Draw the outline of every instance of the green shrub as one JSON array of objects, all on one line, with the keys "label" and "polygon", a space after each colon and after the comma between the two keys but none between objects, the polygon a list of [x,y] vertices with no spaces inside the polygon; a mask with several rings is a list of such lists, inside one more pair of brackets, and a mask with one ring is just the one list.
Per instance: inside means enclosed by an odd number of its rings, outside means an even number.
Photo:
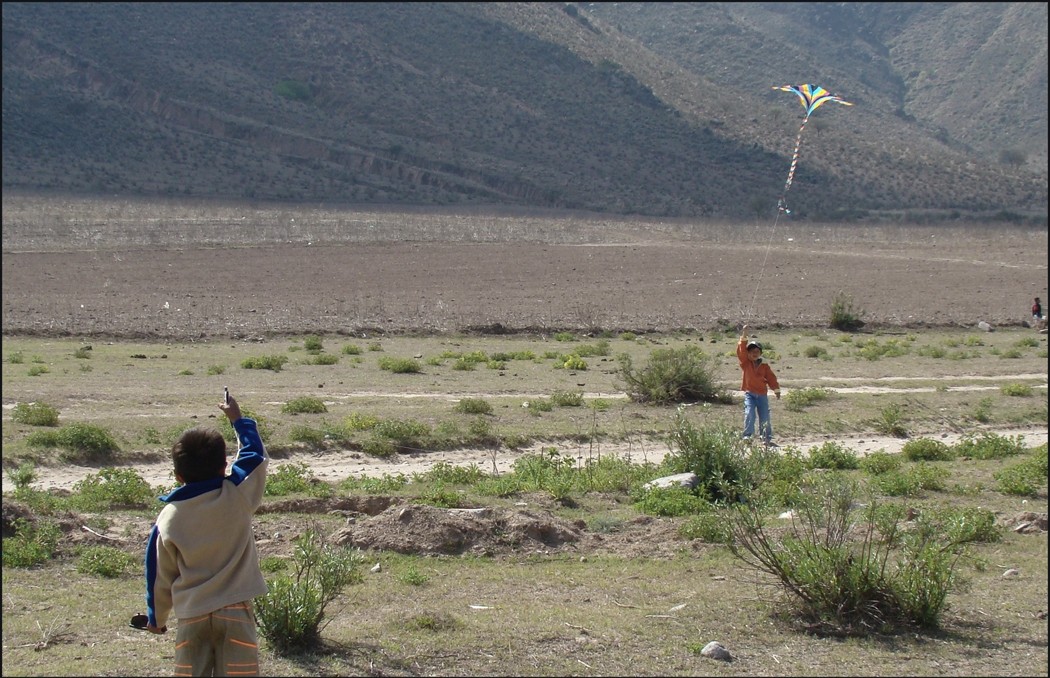
[{"label": "green shrub", "polygon": [[955,458],[955,453],[952,448],[943,442],[927,438],[918,438],[907,441],[902,448],[902,453],[907,460],[912,461],[947,461]]},{"label": "green shrub", "polygon": [[397,453],[397,445],[390,439],[378,435],[374,435],[362,443],[362,451],[368,455],[380,458],[389,458]]},{"label": "green shrub", "polygon": [[49,520],[38,520],[32,523],[23,518],[16,518],[13,525],[14,535],[2,539],[2,562],[4,567],[30,567],[48,562],[56,552],[61,531],[57,524]]},{"label": "green shrub", "polygon": [[333,365],[339,363],[339,358],[337,355],[325,353],[319,353],[312,356],[308,363],[312,365]]},{"label": "green shrub", "polygon": [[997,490],[1005,494],[1020,496],[1035,497],[1047,483],[1047,476],[1045,452],[1040,464],[1038,457],[1005,467],[995,472],[993,476],[997,482]]},{"label": "green shrub", "polygon": [[221,375],[225,373],[226,367],[225,365],[214,364],[207,367],[206,373],[213,376],[217,375]]},{"label": "green shrub", "polygon": [[881,345],[877,339],[872,338],[860,346],[857,350],[857,355],[871,361],[879,360],[883,357],[897,357],[908,354],[910,348],[896,339],[891,339]]},{"label": "green shrub", "polygon": [[602,339],[595,344],[583,344],[577,347],[573,352],[573,354],[581,357],[606,356],[610,354],[610,344],[608,340]]},{"label": "green shrub", "polygon": [[809,455],[809,464],[810,468],[841,470],[859,469],[859,460],[855,452],[833,441],[828,441],[810,450]]},{"label": "green shrub", "polygon": [[92,424],[74,423],[55,430],[36,431],[26,436],[26,443],[32,447],[62,448],[64,452],[59,456],[64,462],[86,462],[93,463],[109,461],[115,452],[119,451],[119,446],[107,429]]},{"label": "green shrub", "polygon": [[553,411],[554,406],[553,402],[547,399],[538,398],[533,400],[523,403],[523,407],[527,408],[530,414],[536,416],[540,413]]},{"label": "green shrub", "polygon": [[869,454],[860,459],[860,468],[870,475],[879,475],[899,469],[903,463],[901,455],[887,453],[883,451],[878,451]]},{"label": "green shrub", "polygon": [[676,416],[669,437],[670,451],[660,466],[669,474],[694,473],[700,480],[694,494],[713,502],[734,501],[750,479],[750,471],[745,456],[745,449],[737,432],[724,428],[697,428],[679,412]]},{"label": "green shrub", "polygon": [[380,369],[400,374],[407,373],[418,373],[422,371],[422,365],[416,360],[412,358],[399,358],[383,356],[378,359],[378,365]]},{"label": "green shrub", "polygon": [[557,368],[561,368],[571,370],[583,371],[587,369],[588,366],[585,360],[579,356],[574,354],[560,356],[558,360],[560,362],[554,366]]},{"label": "green shrub", "polygon": [[279,573],[268,584],[268,593],[255,599],[255,609],[260,632],[278,654],[288,655],[311,650],[319,644],[321,626],[327,606],[337,597],[346,586],[364,581],[360,569],[363,559],[359,552],[326,543],[314,530],[308,530],[299,539],[293,557],[291,574]]},{"label": "green shrub", "polygon": [[426,487],[417,497],[414,501],[416,503],[445,508],[459,508],[465,506],[465,497],[461,492],[448,488],[438,482],[437,484]]},{"label": "green shrub", "polygon": [[993,401],[991,398],[987,397],[981,399],[972,409],[968,415],[974,420],[981,423],[987,423],[991,421]]},{"label": "green shrub", "polygon": [[937,346],[925,346],[917,348],[916,352],[918,355],[931,358],[938,359],[944,358],[947,354],[947,352],[945,348]]},{"label": "green shrub", "polygon": [[956,455],[963,458],[988,460],[986,459],[1000,459],[1020,454],[1025,450],[1023,435],[1019,435],[1012,437],[989,432],[965,434],[961,440],[954,447]]},{"label": "green shrub", "polygon": [[[943,521],[923,520],[912,530],[901,530],[901,510],[885,511],[875,497],[865,497],[865,502],[858,501],[858,484],[840,473],[822,474],[803,484],[791,530],[767,529],[767,512],[761,501],[734,505],[730,515],[732,538],[727,544],[734,555],[750,566],[771,575],[796,606],[796,612],[809,629],[845,635],[866,635],[896,626],[938,627],[948,593],[957,585],[955,566],[966,553],[966,545],[986,533],[983,516],[972,529],[946,527]],[[856,506],[861,506],[859,520],[854,515]]]},{"label": "green shrub", "polygon": [[298,425],[290,428],[288,435],[290,440],[294,442],[304,443],[312,446],[319,447],[324,443],[325,435],[324,431],[316,429],[312,427],[303,425]]},{"label": "green shrub", "polygon": [[938,526],[942,535],[950,542],[958,543],[969,542],[979,542],[986,543],[1000,541],[1003,535],[1003,527],[997,524],[995,512],[979,507],[951,507],[934,511],[932,517]]},{"label": "green shrub", "polygon": [[359,414],[355,412],[346,417],[343,424],[346,429],[350,431],[362,431],[374,429],[379,422],[378,418],[372,415]]},{"label": "green shrub", "polygon": [[281,408],[281,412],[285,414],[306,414],[327,413],[327,408],[324,402],[320,398],[309,396],[303,396],[291,400],[285,403]]},{"label": "green shrub", "polygon": [[281,371],[284,365],[290,359],[286,356],[282,355],[269,355],[265,356],[250,357],[241,361],[241,367],[245,369],[268,369],[277,372]]},{"label": "green shrub", "polygon": [[108,546],[101,545],[84,548],[78,555],[76,567],[77,571],[86,574],[107,578],[117,578],[123,576],[129,569],[138,564],[139,560],[119,549]]},{"label": "green shrub", "polygon": [[81,510],[96,512],[123,509],[143,509],[153,507],[157,502],[157,492],[133,469],[106,467],[74,484],[73,494],[69,499],[70,505]]},{"label": "green shrub", "polygon": [[461,485],[473,485],[486,476],[485,474],[475,463],[468,466],[457,466],[443,461],[436,463],[427,471],[418,477],[419,482],[440,484]]},{"label": "green shrub", "polygon": [[578,340],[577,336],[571,332],[565,331],[563,332],[558,332],[554,334],[554,340],[561,342],[574,342]]},{"label": "green shrub", "polygon": [[429,582],[429,578],[426,574],[421,572],[414,567],[410,567],[398,576],[399,581],[412,586],[422,586]]},{"label": "green shrub", "polygon": [[353,344],[347,344],[342,347],[341,352],[347,355],[359,355],[363,352],[360,346]]},{"label": "green shrub", "polygon": [[455,409],[458,412],[469,414],[487,415],[493,413],[493,407],[488,401],[482,398],[463,398],[456,404]]},{"label": "green shrub", "polygon": [[281,466],[267,475],[265,489],[265,496],[285,496],[295,494],[306,494],[310,496],[323,497],[331,496],[333,490],[331,486],[315,478],[307,465],[302,462],[292,462]]},{"label": "green shrub", "polygon": [[452,369],[458,371],[472,371],[476,369],[477,364],[475,361],[467,360],[463,358],[459,358],[452,364]]},{"label": "green shrub", "polygon": [[693,490],[680,486],[675,486],[666,488],[653,488],[640,492],[634,504],[637,509],[643,513],[660,516],[671,517],[694,515],[699,513],[711,511],[711,504],[705,499],[698,496]]},{"label": "green shrub", "polygon": [[12,411],[12,419],[16,422],[34,426],[57,426],[59,414],[57,409],[47,403],[39,402],[33,403],[20,403],[16,404]]},{"label": "green shrub", "polygon": [[903,409],[899,404],[893,403],[883,408],[880,413],[880,417],[873,422],[874,428],[879,432],[885,435],[890,435],[896,437],[906,437],[908,433]]},{"label": "green shrub", "polygon": [[427,424],[410,420],[386,419],[378,422],[372,430],[379,436],[404,443],[415,442],[430,435],[430,429]]},{"label": "green shrub", "polygon": [[23,491],[28,490],[32,482],[37,479],[37,475],[34,464],[30,461],[23,461],[17,468],[9,469],[5,471],[15,488],[16,493]]},{"label": "green shrub", "polygon": [[702,401],[713,402],[730,402],[731,398],[723,387],[715,379],[716,366],[711,358],[697,347],[687,346],[682,348],[658,349],[653,351],[646,366],[636,370],[629,355],[625,353],[618,356],[619,369],[618,373],[630,398],[637,402],[661,405],[677,403]]},{"label": "green shrub", "polygon": [[786,408],[793,411],[800,411],[807,407],[816,403],[828,400],[832,394],[829,389],[818,387],[808,387],[806,388],[790,390],[784,396]]},{"label": "green shrub", "polygon": [[385,474],[379,478],[367,476],[358,477],[350,476],[339,483],[339,489],[348,492],[361,491],[371,495],[390,494],[402,489],[408,484],[410,479],[402,473],[397,474]]},{"label": "green shrub", "polygon": [[553,404],[560,407],[577,407],[582,404],[583,396],[582,392],[556,391],[551,394],[550,399]]},{"label": "green shrub", "polygon": [[865,324],[861,318],[863,312],[854,306],[853,300],[851,296],[843,292],[839,292],[832,302],[830,313],[830,326],[835,329],[846,332],[851,332],[861,328]]},{"label": "green shrub", "polygon": [[804,350],[803,355],[809,358],[818,358],[827,359],[830,357],[825,347],[815,345],[811,345]]},{"label": "green shrub", "polygon": [[1001,391],[1004,395],[1018,397],[1031,397],[1033,390],[1030,385],[1022,383],[1012,383],[1001,386]]},{"label": "green shrub", "polygon": [[306,351],[312,353],[320,353],[323,349],[323,343],[321,338],[316,335],[309,335],[304,338],[303,346]]},{"label": "green shrub", "polygon": [[699,539],[708,543],[725,544],[732,539],[731,527],[726,517],[719,512],[705,511],[691,517],[681,525],[678,531],[679,535],[686,539]]},{"label": "green shrub", "polygon": [[289,561],[285,558],[278,556],[265,556],[260,558],[259,562],[260,570],[265,573],[273,573],[286,571],[289,566]]},{"label": "green shrub", "polygon": [[939,491],[945,489],[945,483],[950,476],[950,470],[939,466],[932,466],[924,462],[919,462],[907,469],[891,471],[875,476],[873,480],[873,486],[884,495],[891,496],[917,496],[925,490]]},{"label": "green shrub", "polygon": [[34,377],[49,373],[49,368],[45,365],[32,365],[27,372],[28,376]]}]

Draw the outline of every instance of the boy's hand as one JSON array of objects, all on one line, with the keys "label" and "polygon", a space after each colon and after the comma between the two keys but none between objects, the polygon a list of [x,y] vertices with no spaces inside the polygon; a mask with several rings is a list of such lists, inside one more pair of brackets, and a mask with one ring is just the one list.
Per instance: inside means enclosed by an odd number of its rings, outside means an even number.
[{"label": "boy's hand", "polygon": [[775,390],[775,396],[778,400],[781,399],[781,392],[778,388],[778,390]]},{"label": "boy's hand", "polygon": [[231,424],[242,417],[241,411],[237,402],[233,396],[230,396],[227,402],[223,402],[219,404],[219,408],[223,411],[231,423]]},{"label": "boy's hand", "polygon": [[749,325],[744,324],[741,331],[743,337],[747,337],[749,334],[749,329],[750,331]]},{"label": "boy's hand", "polygon": [[150,633],[159,634],[165,634],[167,630],[166,626],[160,627],[153,626],[152,624],[148,624],[146,628]]}]

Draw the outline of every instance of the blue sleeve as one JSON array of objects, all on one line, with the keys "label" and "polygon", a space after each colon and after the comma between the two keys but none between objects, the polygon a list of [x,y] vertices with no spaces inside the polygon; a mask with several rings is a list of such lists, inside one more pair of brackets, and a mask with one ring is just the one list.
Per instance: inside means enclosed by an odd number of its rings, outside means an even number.
[{"label": "blue sleeve", "polygon": [[156,523],[151,529],[147,543],[145,559],[146,592],[145,597],[149,622],[153,626],[157,625],[155,605],[155,588],[158,568],[157,557],[157,543],[159,532]]},{"label": "blue sleeve", "polygon": [[241,483],[266,459],[264,445],[259,434],[256,422],[249,418],[243,417],[232,423],[237,434],[240,446],[237,457],[227,477],[237,486]]}]

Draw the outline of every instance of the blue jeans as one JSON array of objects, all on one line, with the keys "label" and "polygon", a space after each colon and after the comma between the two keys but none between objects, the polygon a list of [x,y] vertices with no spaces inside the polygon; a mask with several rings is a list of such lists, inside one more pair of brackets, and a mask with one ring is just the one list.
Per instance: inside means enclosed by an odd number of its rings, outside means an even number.
[{"label": "blue jeans", "polygon": [[745,392],[744,399],[744,427],[743,438],[751,438],[755,432],[756,415],[759,423],[759,433],[767,443],[771,442],[773,432],[770,417],[769,400],[767,395],[761,395]]}]

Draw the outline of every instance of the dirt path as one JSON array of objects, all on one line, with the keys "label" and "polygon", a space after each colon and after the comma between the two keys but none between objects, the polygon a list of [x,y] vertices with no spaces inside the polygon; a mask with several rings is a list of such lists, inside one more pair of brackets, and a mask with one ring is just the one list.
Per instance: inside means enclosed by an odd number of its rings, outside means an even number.
[{"label": "dirt path", "polygon": [[[440,462],[461,466],[477,465],[482,471],[503,473],[511,470],[515,460],[525,454],[539,452],[544,444],[515,451],[506,450],[465,449],[404,454],[387,459],[372,457],[356,451],[337,450],[321,453],[306,453],[273,460],[274,469],[289,463],[305,463],[317,478],[330,482],[337,482],[351,476],[380,477],[384,475],[424,473]],[[660,462],[669,452],[666,442],[658,440],[611,444],[579,444],[573,449],[562,444],[558,446],[561,453],[574,455],[581,461],[609,455],[621,456],[636,462]],[[817,439],[780,439],[782,447],[793,446],[805,451],[833,440],[861,456],[877,451],[899,453],[907,439],[883,436],[829,437]],[[37,481],[32,486],[38,489],[71,489],[76,482],[97,472],[98,468],[79,466],[37,468]],[[129,464],[125,467],[132,469],[152,485],[170,485],[172,480],[170,460],[162,460]],[[1033,429],[998,429],[991,432],[1004,436],[1021,436],[1026,446],[1034,447],[1048,442],[1048,431]],[[957,443],[962,435],[954,433],[946,433],[936,437],[949,445]],[[3,493],[13,491],[14,487],[6,475],[3,479]]]}]

